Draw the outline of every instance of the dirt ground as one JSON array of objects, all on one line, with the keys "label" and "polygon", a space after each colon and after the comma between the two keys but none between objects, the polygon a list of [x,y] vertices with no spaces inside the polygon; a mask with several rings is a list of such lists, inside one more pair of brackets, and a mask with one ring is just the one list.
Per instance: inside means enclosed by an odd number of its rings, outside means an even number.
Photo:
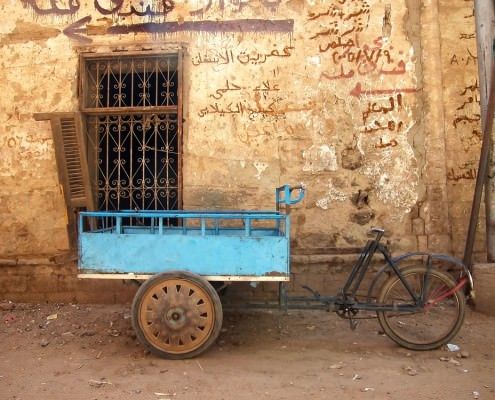
[{"label": "dirt ground", "polygon": [[147,353],[137,341],[131,327],[129,306],[88,305],[32,305],[3,303],[0,330],[0,399],[72,399],[120,399],[180,400],[193,399],[217,400],[224,399],[401,399],[495,399],[495,319],[470,311],[460,332],[453,342],[462,348],[457,353],[444,349],[427,352],[413,352],[400,348],[380,333],[377,320],[363,320],[355,331],[350,331],[348,322],[331,313],[317,311],[305,312],[296,311],[284,316],[277,311],[225,312],[224,327],[217,343],[203,355],[193,360],[172,361],[160,359]]}]

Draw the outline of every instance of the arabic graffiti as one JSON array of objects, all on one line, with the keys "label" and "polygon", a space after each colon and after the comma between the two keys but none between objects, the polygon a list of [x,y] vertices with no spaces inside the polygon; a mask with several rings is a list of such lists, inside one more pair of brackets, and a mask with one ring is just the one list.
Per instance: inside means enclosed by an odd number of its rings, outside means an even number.
[{"label": "arabic graffiti", "polygon": [[[269,20],[247,19],[241,19],[239,20],[207,21],[208,20],[198,21],[172,22],[155,22],[139,23],[127,25],[113,25],[104,28],[104,32],[99,32],[99,34],[118,35],[133,33],[148,33],[167,34],[183,32],[229,33],[236,32],[257,32],[280,33],[291,33],[293,30],[294,20]],[[88,43],[93,40],[84,35],[89,33],[85,25],[92,21],[92,16],[87,16],[73,23],[63,30],[64,34],[72,39]]]},{"label": "arabic graffiti", "polygon": [[[225,93],[229,91],[235,91],[247,88],[239,86],[234,83],[230,83],[229,80],[226,80],[226,87],[217,89],[214,94],[211,94],[208,96],[218,100],[222,98]],[[275,83],[276,84],[271,85],[269,80],[263,81],[262,85],[257,86],[251,90],[255,92],[259,92],[263,94],[264,98],[266,98],[268,93],[272,91],[279,91],[279,85]]]},{"label": "arabic graffiti", "polygon": [[447,180],[457,182],[461,180],[475,180],[477,176],[477,169],[473,168],[468,168],[464,167],[464,168],[455,169],[451,167],[447,173]]},{"label": "arabic graffiti", "polygon": [[475,33],[460,33],[459,35],[459,39],[475,39],[476,37]]},{"label": "arabic graffiti", "polygon": [[[94,0],[93,4],[96,11],[101,14],[106,16],[111,15],[119,17],[127,17],[131,16],[144,17],[156,17],[165,16],[175,9],[175,0],[153,0],[151,4],[144,4],[148,2],[142,0],[136,5],[132,4],[132,1],[118,0]],[[80,0],[21,0],[24,6],[31,8],[35,13],[42,16],[53,15],[59,16],[68,15],[73,15],[79,11],[80,7]],[[189,10],[189,15],[191,16],[204,18],[208,11],[239,13],[243,11],[246,7],[250,6],[253,0],[218,0],[216,1],[208,0],[206,4],[194,10]],[[278,8],[282,0],[261,0],[260,5],[271,12],[275,12]],[[124,2],[130,3],[127,9],[124,9]],[[60,3],[65,3],[65,5],[60,5]]]},{"label": "arabic graffiti", "polygon": [[60,16],[69,15],[73,15],[79,11],[80,7],[80,0],[67,0],[66,3],[67,3],[65,7],[59,6],[59,1],[55,0],[49,0],[49,6],[43,6],[38,4],[39,0],[21,0],[24,7],[28,7],[32,9],[36,14],[42,16],[55,15]]},{"label": "arabic graffiti", "polygon": [[377,149],[383,149],[397,147],[400,142],[395,138],[390,138],[391,135],[401,133],[404,129],[404,123],[401,119],[401,114],[404,111],[403,96],[400,92],[386,99],[384,98],[368,100],[366,109],[362,111],[362,117],[363,125],[359,131],[368,135],[384,134],[385,135],[374,142],[373,147]]},{"label": "arabic graffiti", "polygon": [[360,98],[364,95],[365,96],[384,95],[388,94],[405,93],[415,93],[421,89],[415,88],[405,88],[383,89],[365,89],[364,91],[360,82],[358,82],[355,86],[350,92],[351,95],[355,97]]},{"label": "arabic graffiti", "polygon": [[388,104],[382,105],[378,101],[374,102],[369,101],[368,104],[367,110],[362,112],[363,124],[366,124],[369,116],[372,114],[386,114],[396,109],[397,104],[397,110],[401,110],[403,106],[402,99],[402,94],[398,93],[395,97],[388,97]]},{"label": "arabic graffiti", "polygon": [[[87,43],[93,42],[87,35],[119,35],[133,33],[149,33],[168,34],[180,32],[197,32],[220,33],[247,32],[292,33],[294,28],[294,21],[290,19],[275,20],[250,18],[237,19],[209,20],[203,19],[205,12],[212,8],[212,0],[199,10],[189,11],[190,16],[199,18],[199,20],[184,21],[182,18],[177,21],[166,21],[166,19],[176,8],[175,0],[152,0],[148,1],[124,0],[93,0],[94,9],[100,14],[106,17],[112,16],[111,24],[100,29],[90,31],[86,25],[92,21],[92,16],[88,15],[70,24],[63,31],[69,38]],[[80,11],[81,5],[80,0],[21,0],[24,6],[31,8],[36,15],[43,16],[73,16]],[[238,12],[250,4],[253,0],[218,0],[214,9],[222,12],[228,8],[234,12]],[[261,0],[261,5],[272,12],[279,6],[282,0]],[[125,24],[127,17],[138,18],[137,22]]]},{"label": "arabic graffiti", "polygon": [[377,73],[381,75],[401,75],[406,73],[406,64],[404,60],[400,59],[396,61],[392,56],[389,50],[383,48],[382,37],[377,37],[371,45],[367,44],[360,45],[359,41],[355,41],[349,38],[346,42],[342,42],[340,38],[327,44],[326,48],[320,47],[320,52],[324,52],[330,49],[334,50],[331,55],[331,60],[333,64],[337,66],[337,70],[340,69],[340,73],[334,74],[327,72],[322,72],[321,78],[330,80],[351,78],[356,75],[367,75],[373,73]]},{"label": "arabic graffiti", "polygon": [[23,161],[32,161],[33,157],[40,158],[49,158],[51,153],[51,148],[53,140],[50,138],[40,137],[37,135],[32,134],[22,135],[17,134],[15,135],[3,137],[0,141],[0,150],[7,148],[10,149],[16,149],[16,162]]},{"label": "arabic graffiti", "polygon": [[283,0],[261,0],[260,2],[256,2],[252,0],[216,0],[215,2],[211,0],[207,0],[207,3],[195,10],[191,10],[188,15],[195,16],[199,16],[203,18],[210,10],[216,11],[223,12],[227,11],[239,13],[252,4],[259,5],[264,8],[274,13],[278,8],[282,1]]},{"label": "arabic graffiti", "polygon": [[465,54],[459,56],[455,53],[451,56],[450,60],[450,64],[453,65],[458,65],[467,66],[471,64],[476,65],[477,61],[477,56],[473,54],[469,48],[466,48],[466,50]]},{"label": "arabic graffiti", "polygon": [[452,123],[456,130],[460,124],[464,125],[469,124],[475,124],[479,125],[481,118],[479,111],[479,107],[480,101],[478,96],[479,92],[479,88],[477,79],[474,84],[466,86],[460,94],[462,100],[462,104],[456,108],[456,115]]},{"label": "arabic graffiti", "polygon": [[394,139],[392,139],[388,142],[384,142],[383,139],[384,138],[380,138],[378,143],[376,143],[373,147],[382,149],[390,147],[394,147],[398,146],[398,141]]},{"label": "arabic graffiti", "polygon": [[[284,119],[287,113],[311,110],[314,106],[314,101],[308,101],[305,105],[299,106],[292,104],[282,104],[282,98],[278,94],[280,91],[279,84],[266,79],[259,85],[253,87],[245,86],[226,80],[225,86],[216,89],[207,96],[216,100],[224,100],[223,104],[215,101],[198,111],[198,116],[202,118],[208,115],[217,115],[221,117],[235,114],[248,117],[250,121],[269,119],[273,121]],[[232,99],[228,94],[238,93],[236,98]],[[245,100],[252,93],[252,98]]]},{"label": "arabic graffiti", "polygon": [[353,33],[356,34],[362,31],[368,27],[370,15],[370,7],[369,2],[362,0],[347,3],[340,1],[330,5],[320,12],[310,12],[307,20],[316,22],[317,31],[308,38],[320,41],[320,48],[325,41],[330,41],[330,39],[340,38],[341,39]]},{"label": "arabic graffiti", "polygon": [[[456,131],[462,130],[458,133],[465,151],[468,152],[477,147],[472,146],[478,146],[481,141],[481,124],[480,105],[478,81],[475,79],[474,83],[466,85],[459,93],[460,103],[455,110],[452,122],[452,125]],[[470,129],[470,133],[466,132]]]},{"label": "arabic graffiti", "polygon": [[175,4],[173,0],[162,0],[156,3],[159,3],[158,7],[148,4],[144,7],[144,2],[140,0],[140,6],[141,10],[139,10],[131,3],[128,10],[121,10],[125,0],[109,0],[113,3],[113,7],[109,9],[101,6],[99,0],[94,0],[94,5],[96,10],[103,15],[116,15],[120,17],[127,17],[131,16],[146,17],[144,16],[152,17],[165,16],[175,8]]},{"label": "arabic graffiti", "polygon": [[[340,68],[340,73],[337,75],[331,75],[327,72],[322,72],[320,76],[321,79],[334,80],[346,79],[354,77],[356,73],[361,76],[366,75],[375,70],[376,70],[376,62],[359,63],[357,69],[350,69],[346,72],[344,71],[344,67],[341,63]],[[405,74],[406,70],[404,61],[400,60],[397,64],[397,66],[392,69],[385,69],[382,67],[377,71],[381,75],[398,75]]]},{"label": "arabic graffiti", "polygon": [[[383,37],[377,37],[372,43],[360,41],[360,35],[368,30],[371,8],[367,0],[344,1],[334,0],[333,3],[320,10],[310,12],[307,18],[310,33],[308,38],[316,42],[319,53],[327,55],[330,60],[330,69],[321,73],[321,79],[331,80],[348,79],[358,75],[362,76],[374,73],[381,75],[401,75],[406,73],[406,62],[402,57],[404,52],[384,43],[390,35],[391,25],[384,29]],[[386,5],[384,21],[390,24],[392,10],[390,5]]]},{"label": "arabic graffiti", "polygon": [[243,65],[251,64],[255,65],[264,63],[272,57],[290,57],[292,53],[290,52],[295,48],[290,46],[285,46],[282,51],[275,49],[269,52],[261,52],[255,51],[251,52],[243,51],[237,52],[228,49],[222,50],[210,49],[202,53],[198,52],[192,59],[192,63],[194,66],[198,66],[202,64],[210,64],[223,65],[237,62]]}]

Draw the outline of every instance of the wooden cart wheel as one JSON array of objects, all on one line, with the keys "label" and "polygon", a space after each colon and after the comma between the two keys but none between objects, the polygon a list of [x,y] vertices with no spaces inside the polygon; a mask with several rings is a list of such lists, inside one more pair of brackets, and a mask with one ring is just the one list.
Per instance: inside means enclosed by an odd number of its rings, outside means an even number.
[{"label": "wooden cart wheel", "polygon": [[138,290],[132,304],[132,323],[138,338],[142,344],[154,354],[161,357],[171,359],[180,359],[191,358],[201,353],[214,343],[221,329],[223,315],[221,302],[218,295],[209,282],[197,275],[184,271],[171,271],[156,275],[145,282]]}]

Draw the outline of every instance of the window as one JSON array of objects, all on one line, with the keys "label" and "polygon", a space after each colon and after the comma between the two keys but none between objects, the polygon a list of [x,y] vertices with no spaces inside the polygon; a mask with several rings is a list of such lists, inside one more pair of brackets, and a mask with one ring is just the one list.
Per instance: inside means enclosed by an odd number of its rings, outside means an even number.
[{"label": "window", "polygon": [[181,183],[181,136],[182,132],[181,71],[181,52],[170,53],[143,52],[110,54],[85,53],[81,55],[80,76],[81,112],[38,113],[33,116],[38,121],[49,120],[52,128],[59,177],[67,207],[69,241],[72,248],[76,248],[77,228],[77,212],[82,209],[91,210],[172,210],[182,208]]},{"label": "window", "polygon": [[172,210],[181,208],[180,183],[180,136],[181,128],[180,105],[180,74],[178,54],[162,54],[103,56],[88,54],[81,57],[81,70],[82,112],[86,115],[88,160],[89,175],[98,210]]}]

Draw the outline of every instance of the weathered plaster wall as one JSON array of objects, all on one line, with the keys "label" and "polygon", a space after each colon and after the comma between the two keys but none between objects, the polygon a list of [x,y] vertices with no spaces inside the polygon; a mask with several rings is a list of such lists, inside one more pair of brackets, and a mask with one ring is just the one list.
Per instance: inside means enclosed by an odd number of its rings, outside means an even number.
[{"label": "weathered plaster wall", "polygon": [[[480,116],[477,57],[474,18],[474,11],[472,2],[458,2],[453,4],[447,1],[439,1],[441,41],[442,45],[441,58],[441,66],[444,82],[443,87],[444,123],[446,150],[446,174],[449,202],[448,212],[452,236],[452,245],[456,252],[462,251],[466,237],[472,199],[477,172],[482,138]],[[479,222],[481,234],[476,242],[477,252],[483,252],[485,244],[484,231],[485,219],[481,215]]]},{"label": "weathered plaster wall", "polygon": [[473,170],[479,144],[476,93],[474,22],[468,15],[473,3],[433,1],[329,0],[168,0],[164,1],[102,0],[6,0],[0,6],[0,79],[3,94],[0,99],[0,187],[0,255],[55,253],[67,249],[65,206],[57,177],[50,125],[32,120],[33,112],[76,111],[79,106],[77,87],[78,52],[105,45],[121,51],[145,42],[147,46],[180,44],[186,51],[184,62],[184,86],[183,187],[185,208],[272,209],[274,187],[281,184],[304,182],[309,190],[305,202],[293,210],[295,248],[354,247],[362,245],[370,226],[383,226],[389,231],[397,250],[462,251],[464,227],[469,208]]}]

